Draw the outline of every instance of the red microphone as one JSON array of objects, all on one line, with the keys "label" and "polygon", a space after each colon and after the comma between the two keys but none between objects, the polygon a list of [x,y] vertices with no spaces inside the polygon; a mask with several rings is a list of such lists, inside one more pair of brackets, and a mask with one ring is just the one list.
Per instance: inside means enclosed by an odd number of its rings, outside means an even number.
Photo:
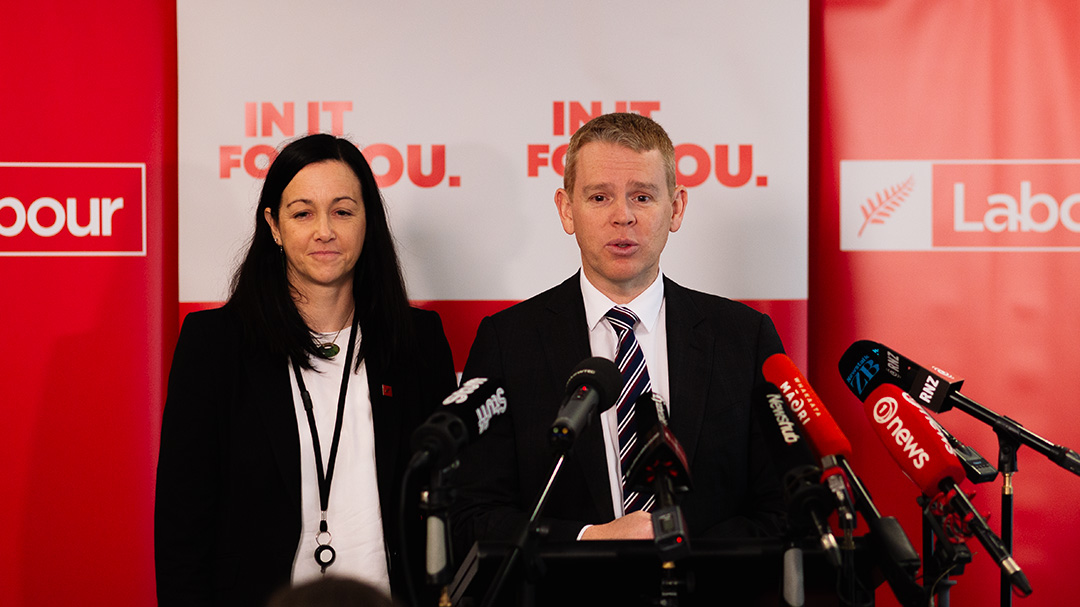
[{"label": "red microphone", "polygon": [[954,483],[966,476],[959,460],[944,434],[938,429],[938,425],[912,397],[900,388],[890,384],[882,384],[870,394],[864,402],[864,407],[873,429],[902,470],[929,498],[941,492],[941,483],[950,478]]},{"label": "red microphone", "polygon": [[966,477],[964,470],[947,439],[933,419],[910,395],[895,385],[883,383],[870,393],[864,402],[864,407],[873,429],[902,470],[928,497],[945,501],[946,508],[958,514],[964,525],[992,556],[1009,579],[1015,591],[1023,596],[1029,595],[1032,590],[1026,578],[998,536],[993,531],[957,483]]},{"label": "red microphone", "polygon": [[762,371],[766,380],[776,386],[783,393],[796,420],[804,430],[811,445],[820,459],[830,456],[842,456],[850,460],[852,450],[850,443],[801,372],[786,354],[778,353],[769,357],[762,366]]},{"label": "red microphone", "polygon": [[823,481],[835,498],[840,524],[849,539],[854,529],[853,506],[862,514],[870,529],[881,568],[890,586],[902,604],[924,604],[927,598],[923,588],[917,584],[913,576],[920,566],[920,558],[895,517],[883,517],[873,503],[869,493],[850,467],[851,445],[807,380],[787,355],[780,353],[770,356],[763,364],[762,371],[766,380],[778,387],[790,407],[792,420],[801,428],[812,448],[822,461]]},{"label": "red microphone", "polygon": [[845,478],[844,461],[852,456],[850,443],[821,402],[809,383],[791,359],[784,352],[771,355],[762,365],[764,379],[777,387],[784,397],[792,414],[793,420],[800,427],[818,458],[822,460],[823,480],[835,497],[841,526],[850,531],[854,526],[854,518],[849,506],[853,505]]}]

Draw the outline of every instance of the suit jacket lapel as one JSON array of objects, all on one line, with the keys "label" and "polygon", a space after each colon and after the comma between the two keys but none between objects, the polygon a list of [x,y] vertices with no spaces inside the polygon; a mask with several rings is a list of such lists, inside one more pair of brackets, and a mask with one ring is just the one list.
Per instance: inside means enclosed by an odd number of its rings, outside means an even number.
[{"label": "suit jacket lapel", "polygon": [[373,358],[377,354],[369,353],[366,367],[371,404],[374,434],[377,482],[381,496],[396,496],[398,485],[397,475],[400,441],[405,440],[402,436],[403,412],[402,407],[396,406],[393,397],[383,393],[384,382],[391,382],[386,384],[391,391],[396,387],[390,377],[383,377],[377,370],[380,366]]},{"label": "suit jacket lapel", "polygon": [[[576,366],[592,355],[578,273],[554,289],[547,303],[548,314],[537,326],[544,349],[544,354],[551,370],[553,385],[563,386]],[[602,429],[598,419],[577,438],[569,458],[585,477],[594,504],[601,517],[610,520],[614,518]]]},{"label": "suit jacket lapel", "polygon": [[244,369],[247,380],[247,389],[251,391],[252,398],[248,399],[252,417],[260,421],[265,429],[283,482],[293,503],[299,509],[301,501],[300,488],[301,473],[300,468],[300,446],[295,408],[292,399],[292,391],[287,360],[283,357],[266,354],[258,354],[245,357]]},{"label": "suit jacket lapel", "polygon": [[698,310],[684,288],[664,277],[670,401],[670,412],[669,427],[679,441],[687,455],[688,463],[692,464],[698,443],[710,387],[714,332],[702,330],[702,325],[706,320],[702,312]]},{"label": "suit jacket lapel", "polygon": [[[275,462],[292,501],[299,508],[301,501],[300,445],[298,432],[307,428],[299,428],[292,396],[290,369],[285,358],[267,355],[247,356],[244,366],[248,389],[253,396],[249,401],[253,410],[249,413],[261,422],[265,429],[274,454]],[[382,378],[371,370],[377,366],[368,361],[367,368],[375,439],[376,469],[380,494],[396,495],[396,483],[394,475],[397,465],[402,419],[400,408],[394,406],[382,393]]]}]

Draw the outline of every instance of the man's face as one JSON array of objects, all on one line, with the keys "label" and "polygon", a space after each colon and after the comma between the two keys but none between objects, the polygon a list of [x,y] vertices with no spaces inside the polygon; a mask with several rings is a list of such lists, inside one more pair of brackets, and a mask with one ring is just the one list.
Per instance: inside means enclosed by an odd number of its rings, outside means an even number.
[{"label": "man's face", "polygon": [[651,284],[658,274],[659,260],[669,233],[679,230],[687,202],[687,192],[681,185],[669,192],[660,152],[656,150],[640,153],[618,145],[595,141],[582,146],[577,155],[577,173],[573,193],[560,188],[556,193],[555,200],[564,230],[575,235],[581,254],[583,270],[591,283],[616,303],[629,302]]}]

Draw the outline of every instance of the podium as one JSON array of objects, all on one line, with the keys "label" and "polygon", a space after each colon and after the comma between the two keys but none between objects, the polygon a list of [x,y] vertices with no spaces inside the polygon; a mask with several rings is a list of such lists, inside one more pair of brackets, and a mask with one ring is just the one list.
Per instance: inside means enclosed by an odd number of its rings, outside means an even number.
[{"label": "podium", "polygon": [[[542,544],[533,563],[522,560],[515,566],[496,601],[496,605],[573,607],[602,605],[641,606],[658,604],[665,576],[672,576],[680,582],[678,605],[683,606],[709,605],[780,606],[783,574],[783,544],[778,540],[716,540],[694,539],[690,555],[676,562],[673,570],[664,570],[652,541],[598,541],[554,542]],[[451,601],[456,607],[479,607],[499,566],[509,549],[506,543],[479,542],[474,544],[458,570],[450,587]],[[803,549],[806,606],[835,606],[840,604],[836,590],[837,574],[819,549]]]}]

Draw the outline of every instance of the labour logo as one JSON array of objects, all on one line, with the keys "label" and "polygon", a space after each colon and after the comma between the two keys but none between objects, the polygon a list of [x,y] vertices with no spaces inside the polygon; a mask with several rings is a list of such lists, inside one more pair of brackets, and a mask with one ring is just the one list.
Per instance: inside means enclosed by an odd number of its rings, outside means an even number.
[{"label": "labour logo", "polygon": [[841,250],[851,251],[1003,250],[1014,251],[1080,251],[1080,160],[928,160],[924,161],[842,161],[840,191]]},{"label": "labour logo", "polygon": [[146,256],[146,165],[141,163],[20,163],[0,162],[0,256]]}]

